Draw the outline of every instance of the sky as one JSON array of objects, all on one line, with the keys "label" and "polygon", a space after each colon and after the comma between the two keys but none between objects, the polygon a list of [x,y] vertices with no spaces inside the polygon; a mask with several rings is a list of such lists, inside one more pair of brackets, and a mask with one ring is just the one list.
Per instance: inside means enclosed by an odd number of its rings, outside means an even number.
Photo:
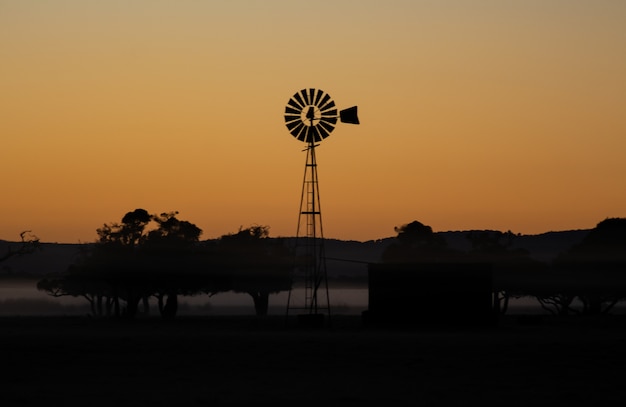
[{"label": "sky", "polygon": [[316,148],[324,237],[359,241],[395,236],[394,227],[417,220],[438,231],[490,229],[533,235],[549,231],[592,228],[606,217],[626,217],[626,2],[618,0],[432,1],[305,1],[0,0],[0,239],[19,240],[20,231],[30,230],[45,242],[74,243],[95,241],[97,227],[120,220],[125,213],[141,207],[152,213],[173,212],[203,229],[203,238],[214,238],[251,225],[269,225],[271,236],[294,236],[297,229],[306,145],[291,136],[284,124],[284,107],[295,92],[308,87],[327,91],[340,109],[358,105],[360,125],[342,123]]}]

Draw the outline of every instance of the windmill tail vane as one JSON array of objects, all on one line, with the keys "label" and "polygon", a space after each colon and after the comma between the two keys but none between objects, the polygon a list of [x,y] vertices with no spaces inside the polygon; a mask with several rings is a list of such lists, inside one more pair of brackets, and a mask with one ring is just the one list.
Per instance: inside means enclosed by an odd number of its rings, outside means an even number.
[{"label": "windmill tail vane", "polygon": [[340,111],[340,121],[343,123],[356,124],[360,124],[357,111],[357,106],[354,106]]}]

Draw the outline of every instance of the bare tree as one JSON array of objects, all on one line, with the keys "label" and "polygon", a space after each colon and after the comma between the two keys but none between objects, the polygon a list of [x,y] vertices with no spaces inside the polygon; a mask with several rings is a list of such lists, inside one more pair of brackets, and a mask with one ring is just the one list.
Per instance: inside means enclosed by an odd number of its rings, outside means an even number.
[{"label": "bare tree", "polygon": [[18,244],[17,250],[9,246],[4,254],[0,258],[0,263],[10,258],[15,256],[19,256],[32,253],[37,250],[40,246],[40,241],[38,237],[32,234],[30,230],[28,230],[20,233],[21,240]]},{"label": "bare tree", "polygon": [[577,295],[565,293],[559,293],[561,294],[541,295],[535,295],[535,297],[538,301],[543,309],[555,316],[565,316],[571,314],[579,314],[579,311],[572,307],[572,304]]}]

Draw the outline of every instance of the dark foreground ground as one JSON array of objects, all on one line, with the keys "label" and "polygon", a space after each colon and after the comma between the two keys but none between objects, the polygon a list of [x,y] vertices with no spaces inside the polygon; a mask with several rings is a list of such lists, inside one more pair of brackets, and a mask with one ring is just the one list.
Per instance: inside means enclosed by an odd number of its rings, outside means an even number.
[{"label": "dark foreground ground", "polygon": [[606,402],[623,404],[626,400],[626,321],[622,316],[588,320],[547,321],[506,319],[498,328],[467,330],[402,331],[364,328],[358,317],[336,316],[331,330],[311,331],[285,326],[285,318],[221,317],[184,319],[168,323],[155,319],[125,322],[77,317],[45,318],[0,318],[0,351],[3,355],[0,406],[43,405],[88,406],[210,406],[247,405],[254,403],[297,406],[344,405],[477,405],[527,406],[548,405],[598,405]]}]

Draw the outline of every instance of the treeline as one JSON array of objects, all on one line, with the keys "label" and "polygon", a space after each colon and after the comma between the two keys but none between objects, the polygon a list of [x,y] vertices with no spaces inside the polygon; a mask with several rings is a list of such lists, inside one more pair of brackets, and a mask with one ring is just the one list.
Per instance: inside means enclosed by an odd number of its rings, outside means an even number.
[{"label": "treeline", "polygon": [[[152,214],[141,208],[123,215],[121,222],[105,224],[97,230],[98,241],[91,245],[85,245],[85,253],[65,272],[47,276],[38,282],[38,289],[56,297],[65,296],[83,297],[90,303],[92,315],[133,318],[139,313],[149,311],[151,297],[156,300],[158,311],[163,318],[170,319],[177,315],[179,296],[210,295],[230,291],[249,294],[253,299],[256,315],[267,315],[269,294],[291,289],[291,273],[297,265],[295,255],[285,239],[269,238],[268,226],[251,226],[210,241],[200,241],[202,230],[192,223],[178,218],[178,212]],[[481,263],[490,265],[493,277],[494,306],[498,312],[505,313],[512,298],[533,297],[547,311],[556,315],[594,315],[608,313],[621,301],[626,300],[626,219],[610,218],[601,222],[580,242],[562,253],[552,261],[540,261],[532,258],[529,252],[515,243],[519,236],[510,231],[475,231],[466,233],[470,249],[460,250],[450,247],[442,236],[433,232],[431,227],[415,221],[396,228],[396,237],[382,252],[380,263],[423,264],[452,263]],[[23,242],[25,252],[34,245]]]},{"label": "treeline", "polygon": [[626,299],[626,218],[608,218],[599,223],[578,243],[548,262],[532,259],[528,251],[515,245],[518,235],[511,232],[486,231],[470,232],[465,236],[470,242],[470,250],[462,251],[451,248],[441,236],[432,232],[432,228],[416,221],[396,228],[397,236],[394,242],[385,249],[382,256],[383,263],[426,264],[447,263],[484,263],[490,265],[493,273],[494,306],[500,313],[506,313],[511,298],[529,297],[536,299],[542,308],[554,315],[595,315],[608,313],[620,302]]},{"label": "treeline", "polygon": [[252,297],[257,315],[267,315],[269,294],[289,289],[291,284],[290,273],[294,260],[289,249],[281,239],[268,239],[268,226],[252,226],[209,242],[199,242],[202,230],[192,223],[178,218],[178,212],[151,214],[143,208],[125,214],[119,223],[105,224],[97,230],[98,241],[89,247],[67,271],[56,275],[48,275],[37,283],[38,289],[56,297],[66,296],[83,297],[90,303],[92,316],[112,316],[120,318],[133,318],[140,312],[149,313],[149,298],[155,298],[158,305],[158,311],[163,318],[172,319],[177,315],[179,296],[210,295],[228,291],[246,293]]}]

